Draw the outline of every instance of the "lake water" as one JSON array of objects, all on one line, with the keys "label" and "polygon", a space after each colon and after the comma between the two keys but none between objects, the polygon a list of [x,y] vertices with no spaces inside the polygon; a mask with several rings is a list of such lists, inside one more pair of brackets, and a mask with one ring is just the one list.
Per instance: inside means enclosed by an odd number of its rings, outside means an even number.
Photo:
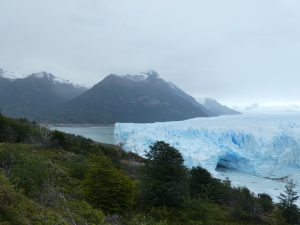
[{"label": "lake water", "polygon": [[59,125],[61,126],[55,125],[48,127],[52,130],[56,130],[67,133],[72,134],[83,136],[102,143],[110,144],[114,144],[114,126],[113,124],[111,125],[105,125],[85,126],[75,125],[67,126]]}]

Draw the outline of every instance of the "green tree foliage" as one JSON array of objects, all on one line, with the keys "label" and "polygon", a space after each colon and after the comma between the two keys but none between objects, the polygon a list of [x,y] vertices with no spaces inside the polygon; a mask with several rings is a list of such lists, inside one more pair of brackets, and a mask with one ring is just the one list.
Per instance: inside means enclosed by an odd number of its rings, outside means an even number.
[{"label": "green tree foliage", "polygon": [[47,179],[47,171],[45,160],[40,158],[38,154],[28,155],[23,152],[28,150],[30,146],[22,145],[18,145],[18,148],[12,145],[0,145],[0,167],[4,173],[10,180],[14,184],[16,188],[21,189],[27,195],[32,197],[42,190],[42,188],[45,183]]},{"label": "green tree foliage", "polygon": [[195,167],[190,170],[190,180],[189,178],[190,193],[192,198],[206,198],[208,197],[209,187],[210,185],[213,181],[213,179],[210,173],[206,170],[198,166],[199,167]]},{"label": "green tree foliage", "polygon": [[[83,157],[60,150],[51,150],[41,149],[38,151],[30,145],[0,144],[0,177],[2,172],[6,177],[7,181],[0,179],[0,199],[1,203],[7,202],[0,208],[0,223],[6,221],[13,225],[42,224],[102,224],[104,219],[104,215],[101,210],[93,208],[80,194],[80,181],[76,179],[83,179],[84,175],[78,172],[78,168],[74,168],[75,162]],[[88,164],[91,163],[87,158],[83,161]],[[7,183],[14,184],[11,186]]]},{"label": "green tree foliage", "polygon": [[160,206],[180,206],[182,203],[184,198],[187,194],[187,174],[183,158],[181,154],[176,148],[172,147],[168,144],[163,142],[157,142],[150,146],[150,151],[146,153],[147,160],[143,169],[142,182],[142,196],[144,201],[147,205]]},{"label": "green tree foliage", "polygon": [[285,189],[284,193],[281,193],[278,198],[279,198],[280,201],[279,206],[282,211],[285,218],[288,223],[294,224],[299,222],[299,209],[295,203],[299,198],[297,191],[295,191],[295,186],[296,186],[292,179],[290,180],[285,187]]},{"label": "green tree foliage", "polygon": [[11,119],[7,118],[2,115],[0,115],[0,142],[13,143],[33,143],[41,141],[41,139],[40,128],[36,125],[34,125],[30,123],[25,119]]},{"label": "green tree foliage", "polygon": [[231,184],[229,180],[222,181],[212,177],[212,175],[206,170],[205,169],[198,166],[199,167],[194,167],[190,170],[189,174],[189,181],[190,197],[193,198],[201,198],[201,199],[213,201],[213,202],[223,204],[229,201],[231,193],[232,187],[231,189]]},{"label": "green tree foliage", "polygon": [[277,207],[275,207],[271,214],[267,219],[266,221],[268,225],[287,225],[287,222],[281,210]]},{"label": "green tree foliage", "polygon": [[273,209],[274,208],[272,199],[268,194],[262,193],[260,194],[258,194],[258,202],[261,207],[265,213],[271,213]]},{"label": "green tree foliage", "polygon": [[52,132],[51,141],[52,145],[55,147],[60,147],[66,149],[68,146],[68,140],[66,135],[62,132],[56,130]]},{"label": "green tree foliage", "polygon": [[231,202],[236,202],[236,199],[233,198],[234,192],[237,190],[232,187],[231,186],[231,182],[228,180],[221,181],[221,180],[214,178],[211,183],[209,187],[208,196],[210,200],[218,204],[225,204],[229,205],[233,203]]},{"label": "green tree foliage", "polygon": [[273,205],[271,197],[265,194],[260,194],[258,198],[254,197],[252,193],[248,189],[244,187],[239,187],[235,188],[231,187],[231,182],[227,179],[222,181],[212,177],[210,173],[206,170],[200,167],[195,167],[190,170],[189,182],[190,188],[190,196],[192,200],[196,199],[205,202],[212,202],[216,204],[231,208],[231,213],[233,218],[240,220],[246,220],[256,222],[261,220],[264,213],[272,213]]},{"label": "green tree foliage", "polygon": [[89,164],[89,163],[88,159],[87,159],[81,155],[74,154],[70,154],[66,159],[69,166],[68,168],[71,176],[74,178],[82,180],[84,178],[88,168]]},{"label": "green tree foliage", "polygon": [[[95,209],[89,204],[86,201],[82,200],[81,201],[77,200],[73,200],[67,203],[70,211],[72,215],[72,217],[73,218],[69,218],[71,224],[72,220],[71,222],[72,219],[78,224],[87,224],[87,220],[90,224],[103,224],[105,216],[101,210]],[[67,216],[65,217],[70,217],[70,215],[66,215]],[[69,213],[65,212],[65,214]]]},{"label": "green tree foliage", "polygon": [[59,224],[68,225],[67,221],[59,215],[59,213],[41,207],[36,203],[30,199],[18,192],[14,190],[13,186],[9,184],[8,180],[0,174],[0,224],[15,225],[29,225],[27,224],[40,225],[45,224],[46,220],[49,225]]},{"label": "green tree foliage", "polygon": [[40,159],[39,157],[35,158],[30,158],[26,157],[17,162],[12,172],[11,178],[11,182],[15,185],[15,187],[23,190],[27,196],[33,197],[43,190],[43,187],[47,181],[47,167],[46,162]]},{"label": "green tree foliage", "polygon": [[87,199],[93,206],[97,208],[101,208],[104,212],[109,214],[118,213],[124,211],[133,205],[134,199],[134,185],[133,181],[129,178],[121,171],[113,166],[108,158],[104,157],[96,157],[94,156],[91,160],[92,162],[87,172],[86,178],[83,183],[83,192]]},{"label": "green tree foliage", "polygon": [[233,216],[238,219],[245,220],[259,220],[260,214],[261,216],[261,211],[258,203],[257,200],[249,190],[245,187],[238,187],[233,190],[232,196],[231,203],[233,207]]},{"label": "green tree foliage", "polygon": [[[0,225],[23,225],[60,224],[64,225],[75,224],[103,224],[105,217],[102,210],[107,214],[107,223],[132,225],[136,224],[149,225],[204,225],[208,224],[221,225],[250,225],[259,224],[286,225],[287,210],[296,197],[291,190],[282,195],[282,204],[275,208],[270,197],[261,193],[257,198],[246,188],[232,188],[229,180],[222,181],[212,177],[210,173],[201,167],[196,167],[189,170],[184,167],[182,156],[178,150],[163,142],[154,143],[144,159],[132,153],[127,153],[117,146],[107,145],[96,143],[89,139],[56,131],[53,132],[22,119],[17,120],[6,118],[0,115],[0,157]],[[134,205],[134,196],[139,196],[141,205]],[[128,173],[136,180],[129,179]],[[135,183],[141,184],[136,188]]]}]

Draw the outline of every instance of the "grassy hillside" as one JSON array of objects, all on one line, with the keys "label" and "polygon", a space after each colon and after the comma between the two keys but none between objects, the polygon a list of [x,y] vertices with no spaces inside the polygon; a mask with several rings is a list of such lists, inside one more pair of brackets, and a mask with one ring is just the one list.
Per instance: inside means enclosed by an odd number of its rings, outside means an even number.
[{"label": "grassy hillside", "polygon": [[[121,162],[139,161],[143,159],[133,154],[127,153],[115,146],[97,144],[90,140],[72,135],[68,135],[56,131],[52,132],[35,124],[32,124],[25,120],[18,120],[10,119],[0,116],[0,203],[0,224],[102,224],[105,218],[104,214],[121,213],[131,207],[134,201],[134,190],[135,182],[126,171],[129,167]],[[96,184],[99,186],[114,180],[105,192],[102,188],[102,199],[107,199],[106,204],[95,202],[92,195],[94,185],[93,180],[95,175],[94,171],[103,178]],[[123,191],[123,193],[114,193],[114,190]]]},{"label": "grassy hillside", "polygon": [[[149,167],[149,159],[146,160],[134,154],[125,152],[117,146],[99,144],[82,137],[66,134],[56,131],[52,132],[26,120],[15,120],[0,116],[0,225],[57,224],[70,224],[74,225],[97,224],[120,224],[137,225],[168,224],[173,225],[218,224],[222,225],[255,224],[285,224],[282,214],[267,196],[254,197],[247,188],[232,188],[229,181],[220,181],[213,178],[204,169],[192,170],[184,169],[183,177],[184,185],[183,197],[179,204],[171,205],[163,203],[156,199],[156,204],[150,200],[146,201],[144,197],[150,193],[145,188],[145,169]],[[178,194],[175,189],[170,192],[172,197]],[[161,162],[160,168],[166,171],[166,167]],[[157,189],[162,188],[161,183],[157,184]],[[162,179],[162,172],[157,174]]]}]

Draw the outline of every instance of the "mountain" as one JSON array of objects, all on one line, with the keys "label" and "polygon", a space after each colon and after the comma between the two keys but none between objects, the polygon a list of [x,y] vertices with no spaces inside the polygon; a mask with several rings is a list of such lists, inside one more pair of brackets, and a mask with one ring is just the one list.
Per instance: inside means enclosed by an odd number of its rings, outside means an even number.
[{"label": "mountain", "polygon": [[89,90],[66,104],[58,115],[63,121],[71,122],[100,123],[131,122],[147,122],[170,121],[183,120],[196,117],[206,117],[212,114],[207,110],[192,97],[185,93],[174,85],[165,81],[153,70],[148,72],[135,75],[128,75],[122,76],[112,74],[108,76]]},{"label": "mountain", "polygon": [[44,72],[34,73],[26,77],[21,76],[5,71],[0,68],[0,108],[3,114],[13,117],[24,117],[38,122],[63,123],[101,123],[130,122],[152,122],[175,121],[188,119],[198,117],[202,117],[235,114],[239,113],[223,105],[212,99],[205,99],[202,105],[191,96],[187,94],[175,85],[162,79],[156,71],[150,70],[149,72],[131,75],[129,74],[121,76],[113,74],[109,75],[90,89],[81,86],[75,85],[69,81],[61,79],[50,73]]},{"label": "mountain", "polygon": [[67,81],[60,79],[49,73],[45,72],[35,73],[23,78],[17,78],[2,70],[0,70],[0,108],[4,114],[14,117],[25,117],[29,119],[40,121],[45,120],[60,107],[60,105],[78,96],[84,92],[86,88],[74,85]]},{"label": "mountain", "polygon": [[214,99],[208,98],[207,98],[203,100],[198,102],[202,103],[205,108],[209,111],[216,116],[227,115],[236,115],[241,114],[241,113],[230,108],[224,105],[223,105]]}]

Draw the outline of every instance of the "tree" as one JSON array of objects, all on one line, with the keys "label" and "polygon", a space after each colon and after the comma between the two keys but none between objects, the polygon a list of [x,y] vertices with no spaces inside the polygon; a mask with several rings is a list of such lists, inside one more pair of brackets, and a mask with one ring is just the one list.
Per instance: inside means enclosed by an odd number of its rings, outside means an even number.
[{"label": "tree", "polygon": [[286,219],[284,217],[281,210],[277,207],[275,207],[272,212],[270,216],[268,217],[266,221],[268,225],[287,225]]},{"label": "tree", "polygon": [[199,167],[195,167],[190,170],[190,181],[189,179],[190,191],[191,197],[195,198],[199,198],[208,197],[207,194],[207,192],[209,188],[209,184],[211,183],[213,179],[211,174],[206,170],[198,166]]},{"label": "tree", "polygon": [[285,189],[284,193],[281,193],[278,198],[279,198],[280,201],[279,206],[282,211],[285,218],[287,222],[293,224],[298,222],[299,220],[299,210],[296,204],[295,203],[299,198],[297,191],[295,191],[296,184],[292,181],[294,180],[290,180],[285,187]]},{"label": "tree", "polygon": [[150,146],[150,150],[146,154],[147,159],[144,167],[142,171],[142,182],[141,186],[142,198],[147,205],[158,206],[180,206],[187,192],[187,176],[186,169],[183,158],[180,152],[175,148],[166,143],[159,141]]},{"label": "tree", "polygon": [[83,184],[84,191],[83,191],[86,198],[95,208],[101,209],[108,214],[119,213],[126,210],[133,204],[134,198],[134,184],[132,180],[128,177],[121,171],[112,165],[111,161],[107,157],[93,156],[91,160],[92,164],[88,170],[86,177]]},{"label": "tree", "polygon": [[62,132],[56,130],[52,132],[51,142],[53,145],[53,147],[62,147],[60,148],[66,149],[68,146],[68,141],[65,134]]},{"label": "tree", "polygon": [[258,194],[258,202],[261,207],[263,210],[263,212],[268,213],[272,212],[273,208],[273,202],[271,196],[267,195],[269,194],[262,193],[260,194]]}]

